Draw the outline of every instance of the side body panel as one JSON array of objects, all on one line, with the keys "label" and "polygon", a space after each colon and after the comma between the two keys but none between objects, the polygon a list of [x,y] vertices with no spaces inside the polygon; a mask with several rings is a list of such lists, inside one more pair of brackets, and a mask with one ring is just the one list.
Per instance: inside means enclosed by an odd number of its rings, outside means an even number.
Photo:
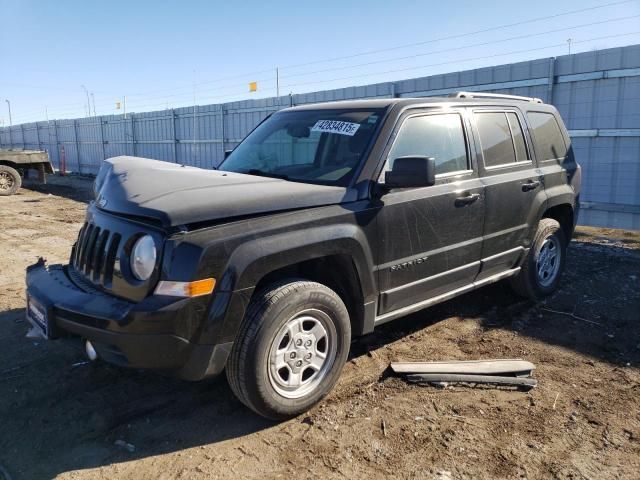
[{"label": "side body panel", "polygon": [[538,212],[546,200],[546,196],[542,179],[542,173],[537,168],[530,139],[525,131],[524,139],[526,144],[527,160],[495,167],[489,167],[483,150],[475,115],[484,112],[507,112],[516,114],[523,129],[525,124],[522,113],[514,107],[469,107],[473,112],[473,129],[479,168],[486,194],[485,219],[483,231],[482,264],[477,280],[482,280],[505,270],[514,268],[524,256],[532,240],[538,220]]},{"label": "side body panel", "polygon": [[[475,169],[474,149],[468,132],[465,139],[468,155],[469,171],[437,177],[435,186],[420,188],[394,189],[380,198],[382,208],[378,215],[379,240],[377,263],[380,292],[378,315],[384,315],[446,292],[471,283],[479,270],[484,212],[484,189]],[[440,113],[439,109],[429,110],[412,110],[410,115]],[[457,109],[447,111],[462,114],[463,124],[468,131],[468,122],[463,110]],[[475,201],[466,204],[462,199],[475,196]],[[386,159],[390,144],[382,156]]]}]

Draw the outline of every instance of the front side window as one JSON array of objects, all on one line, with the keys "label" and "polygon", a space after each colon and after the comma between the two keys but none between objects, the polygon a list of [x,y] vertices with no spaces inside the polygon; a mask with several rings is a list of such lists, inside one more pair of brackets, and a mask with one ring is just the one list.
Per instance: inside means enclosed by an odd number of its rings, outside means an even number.
[{"label": "front side window", "polygon": [[567,153],[567,147],[565,143],[557,121],[554,115],[550,113],[538,112],[528,112],[527,117],[531,126],[531,132],[536,156],[539,161],[561,159],[565,157]]},{"label": "front side window", "polygon": [[400,129],[388,156],[384,171],[380,178],[383,182],[384,172],[392,169],[394,160],[399,157],[408,156],[426,156],[435,158],[436,168],[436,174],[444,174],[468,169],[467,151],[461,115],[455,113],[449,114],[434,114],[410,117],[405,120]]},{"label": "front side window", "polygon": [[384,114],[384,109],[368,109],[366,110],[305,110],[277,113],[257,127],[231,154],[220,166],[220,170],[247,174],[281,178],[294,181],[341,186],[347,186],[364,158],[365,153]]}]

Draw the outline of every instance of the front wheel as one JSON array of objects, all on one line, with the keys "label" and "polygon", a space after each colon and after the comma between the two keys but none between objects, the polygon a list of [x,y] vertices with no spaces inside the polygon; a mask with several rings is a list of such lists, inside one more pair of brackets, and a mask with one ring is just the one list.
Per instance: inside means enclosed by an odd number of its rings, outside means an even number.
[{"label": "front wheel", "polygon": [[559,222],[550,218],[543,218],[539,223],[532,245],[518,275],[512,278],[511,284],[516,293],[534,300],[539,300],[553,293],[558,286],[565,263],[567,240]]},{"label": "front wheel", "polygon": [[275,284],[255,294],[251,301],[230,355],[226,370],[229,383],[236,396],[247,406],[262,416],[276,420],[290,418],[306,411],[324,397],[336,383],[348,355],[351,333],[349,317],[344,303],[334,291],[319,283],[301,280]]}]

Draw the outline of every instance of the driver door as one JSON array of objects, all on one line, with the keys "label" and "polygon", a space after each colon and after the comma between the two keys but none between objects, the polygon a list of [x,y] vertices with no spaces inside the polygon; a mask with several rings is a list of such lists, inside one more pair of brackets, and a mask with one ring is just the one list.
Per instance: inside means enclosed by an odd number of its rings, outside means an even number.
[{"label": "driver door", "polygon": [[484,214],[484,188],[479,179],[472,148],[469,123],[464,109],[444,111],[428,110],[412,111],[400,120],[379,181],[384,182],[384,173],[392,168],[394,159],[403,156],[434,156],[436,163],[436,185],[417,188],[395,188],[381,197],[382,207],[377,217],[379,236],[378,262],[377,269],[380,290],[377,323],[382,323],[434,298],[471,284],[480,268]]}]

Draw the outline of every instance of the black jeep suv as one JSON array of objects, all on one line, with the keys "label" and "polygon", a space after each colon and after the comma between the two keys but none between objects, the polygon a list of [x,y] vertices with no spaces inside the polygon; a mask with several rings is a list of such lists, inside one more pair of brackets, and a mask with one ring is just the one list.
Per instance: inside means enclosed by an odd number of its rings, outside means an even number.
[{"label": "black jeep suv", "polygon": [[352,338],[374,331],[375,326],[504,278],[521,294],[536,300],[556,290],[565,261],[565,254],[577,217],[581,175],[565,127],[556,109],[534,98],[460,92],[447,98],[388,99],[336,102],[287,108],[262,121],[215,171],[132,157],[115,157],[104,162],[95,182],[96,199],[88,208],[86,221],[72,250],[69,265],[47,265],[42,260],[27,269],[27,316],[35,331],[49,338],[76,336],[83,337],[88,356],[123,366],[165,370],[194,381],[221,373],[224,368],[232,389],[241,401],[259,414],[277,420],[304,412],[332,389],[346,360]]}]

